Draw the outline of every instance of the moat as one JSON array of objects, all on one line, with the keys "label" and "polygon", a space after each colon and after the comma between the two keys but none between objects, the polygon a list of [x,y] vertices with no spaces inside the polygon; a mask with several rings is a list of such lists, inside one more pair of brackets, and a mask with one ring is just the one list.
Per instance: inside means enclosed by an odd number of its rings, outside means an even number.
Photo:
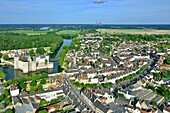
[{"label": "moat", "polygon": [[51,57],[50,61],[53,62],[54,66],[52,69],[45,69],[34,72],[31,72],[27,74],[25,74],[20,70],[14,70],[14,67],[10,66],[4,67],[0,67],[0,71],[1,69],[6,75],[6,80],[17,78],[24,76],[33,75],[33,74],[37,74],[41,73],[46,72],[50,74],[58,72],[58,64],[57,60],[58,56],[62,50],[63,46],[67,45],[68,46],[71,44],[72,40],[70,39],[71,40],[64,39],[63,42],[62,46],[60,48],[53,59]]}]

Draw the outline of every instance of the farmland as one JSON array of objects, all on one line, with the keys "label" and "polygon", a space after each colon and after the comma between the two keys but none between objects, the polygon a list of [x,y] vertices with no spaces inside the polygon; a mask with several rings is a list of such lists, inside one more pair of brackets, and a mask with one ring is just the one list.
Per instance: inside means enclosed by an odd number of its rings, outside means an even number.
[{"label": "farmland", "polygon": [[117,33],[122,34],[120,33],[127,34],[170,34],[170,30],[163,30],[149,29],[99,29],[96,31],[99,31],[103,33],[111,33],[112,34]]},{"label": "farmland", "polygon": [[57,34],[76,34],[80,33],[80,30],[63,30],[61,31],[55,33]]}]

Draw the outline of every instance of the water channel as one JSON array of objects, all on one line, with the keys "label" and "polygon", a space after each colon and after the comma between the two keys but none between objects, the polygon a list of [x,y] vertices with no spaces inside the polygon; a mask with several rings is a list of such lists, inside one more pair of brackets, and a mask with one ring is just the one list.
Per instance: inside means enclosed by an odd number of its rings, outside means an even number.
[{"label": "water channel", "polygon": [[20,70],[14,70],[14,67],[10,66],[4,67],[0,67],[0,71],[1,69],[6,75],[6,80],[17,78],[25,76],[34,75],[32,74],[37,74],[41,73],[46,72],[50,74],[58,72],[58,64],[57,59],[59,55],[62,50],[63,46],[67,45],[68,46],[70,45],[72,41],[71,39],[69,40],[64,39],[63,42],[63,43],[58,52],[57,52],[55,57],[53,58],[55,59],[50,59],[50,61],[54,63],[54,68],[52,69],[45,69],[34,72],[31,72],[27,74],[25,74]]}]

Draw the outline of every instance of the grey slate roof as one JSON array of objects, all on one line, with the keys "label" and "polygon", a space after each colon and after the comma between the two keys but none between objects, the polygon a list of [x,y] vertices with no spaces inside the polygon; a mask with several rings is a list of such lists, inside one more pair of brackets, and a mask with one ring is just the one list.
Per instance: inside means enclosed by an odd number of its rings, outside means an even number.
[{"label": "grey slate roof", "polygon": [[105,113],[107,113],[109,109],[110,108],[104,105],[100,102],[97,100],[93,103],[95,107],[96,107]]}]

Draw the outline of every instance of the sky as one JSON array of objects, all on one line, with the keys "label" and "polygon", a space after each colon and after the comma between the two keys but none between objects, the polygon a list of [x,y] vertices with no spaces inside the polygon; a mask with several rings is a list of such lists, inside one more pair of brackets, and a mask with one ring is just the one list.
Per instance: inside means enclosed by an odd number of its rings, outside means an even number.
[{"label": "sky", "polygon": [[99,21],[103,24],[170,24],[170,0],[0,0],[0,24],[94,24],[98,21],[99,23]]}]

